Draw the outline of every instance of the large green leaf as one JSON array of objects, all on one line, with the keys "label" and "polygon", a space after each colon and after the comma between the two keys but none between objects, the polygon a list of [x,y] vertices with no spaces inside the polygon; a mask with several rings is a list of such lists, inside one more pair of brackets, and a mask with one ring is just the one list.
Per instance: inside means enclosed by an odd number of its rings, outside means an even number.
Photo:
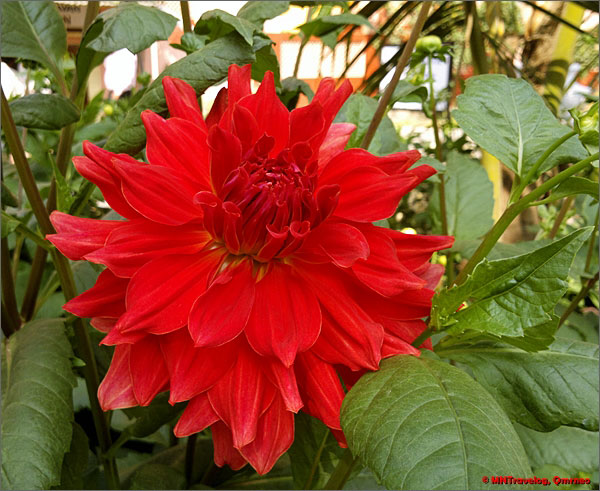
[{"label": "large green leaf", "polygon": [[366,26],[374,30],[374,28],[368,20],[364,16],[348,13],[344,13],[336,15],[329,15],[321,16],[298,27],[306,38],[313,36],[320,37],[324,44],[333,50],[337,42],[338,34],[348,25]]},{"label": "large green leaf", "polygon": [[[524,329],[550,321],[553,309],[568,287],[567,279],[569,270],[574,257],[591,232],[589,227],[574,232],[570,235],[528,254],[494,261],[484,261],[477,266],[466,282],[459,286],[442,292],[434,297],[432,315],[435,325],[452,325],[447,332],[455,333],[467,330],[486,332],[496,335],[513,336],[524,336]],[[471,299],[468,306],[456,311],[466,299]]]},{"label": "large green leaf", "polygon": [[[466,240],[480,237],[486,233],[493,224],[493,209],[494,205],[493,192],[493,186],[484,168],[476,161],[463,154],[453,151],[448,154],[445,175],[445,190],[446,212],[448,227],[448,234],[454,236],[456,240]],[[439,200],[439,185],[437,185],[430,201],[430,208],[432,216],[437,224],[441,224]]]},{"label": "large green leaf", "polygon": [[568,339],[558,338],[547,351],[529,353],[513,347],[490,342],[436,349],[440,356],[452,359],[469,367],[478,381],[492,393],[514,421],[539,431],[549,431],[563,425],[574,426],[590,430],[598,430],[598,345]]},{"label": "large green leaf", "polygon": [[248,1],[238,12],[237,17],[244,19],[255,24],[262,29],[263,23],[267,20],[275,17],[286,12],[289,7],[289,1]]},{"label": "large green leaf", "polygon": [[4,489],[46,489],[60,482],[63,457],[70,447],[73,415],[72,402],[72,391],[76,381],[71,369],[72,349],[66,336],[63,321],[45,319],[29,323],[10,337],[7,344],[6,353],[8,370],[1,374],[7,385],[2,407],[2,480]]},{"label": "large green leaf", "polygon": [[87,46],[95,51],[109,53],[125,48],[136,54],[147,48],[156,41],[167,39],[172,32],[177,22],[177,18],[157,8],[140,5],[134,2],[120,2],[116,8],[107,9],[98,16],[95,23],[103,23],[102,29],[98,36],[91,40]]},{"label": "large green leaf", "polygon": [[342,427],[353,455],[357,455],[389,489],[487,489],[495,486],[482,482],[482,476],[491,474],[527,476],[531,471],[523,448],[507,416],[486,390],[465,373],[450,365],[437,360],[401,355],[383,361],[380,371],[365,374],[345,397],[341,413]]},{"label": "large green leaf", "polygon": [[327,427],[319,421],[301,412],[295,417],[295,437],[293,445],[288,451],[291,461],[291,466],[295,489],[322,489],[331,475],[343,453],[337,442]]},{"label": "large green leaf", "polygon": [[60,73],[61,60],[67,49],[66,32],[62,18],[54,2],[46,1],[16,1],[12,2],[2,2],[2,30],[1,34],[2,58],[21,58],[38,62],[50,69],[56,75]]},{"label": "large green leaf", "polygon": [[186,489],[186,483],[185,476],[180,472],[166,465],[157,463],[153,463],[144,465],[135,471],[131,479],[130,489],[150,490],[163,489],[177,490],[182,489]]},{"label": "large green leaf", "polygon": [[[522,79],[516,79],[497,74],[474,76],[467,80],[465,92],[457,98],[458,108],[451,113],[460,126],[470,138],[520,176],[525,176],[532,166],[553,143],[570,131],[569,127],[560,124],[531,85]],[[588,156],[587,152],[575,135],[553,152],[537,172],[537,175],[559,164],[577,161]]]},{"label": "large green leaf", "polygon": [[[353,94],[344,104],[335,118],[335,122],[347,122],[355,124],[357,128],[352,134],[345,148],[354,148],[359,147],[366,133],[378,105],[377,101],[371,98],[361,94]],[[384,116],[369,146],[368,150],[373,153],[379,155],[385,155],[395,152],[407,149],[401,142],[391,120],[386,116]]]},{"label": "large green leaf", "polygon": [[59,94],[31,94],[14,100],[9,103],[12,115],[16,125],[31,128],[50,130],[57,130],[79,120],[80,116],[79,110],[75,104],[67,98]]},{"label": "large green leaf", "polygon": [[185,57],[166,68],[157,79],[153,81],[137,104],[130,110],[106,143],[105,148],[113,152],[121,152],[135,154],[144,146],[145,138],[145,132],[140,116],[142,111],[148,109],[157,112],[162,112],[167,110],[162,85],[162,78],[167,75],[185,80],[199,93],[226,77],[228,68],[231,64],[245,64],[254,60],[254,56],[250,47],[237,34],[233,33],[214,41],[195,52]]},{"label": "large green leaf", "polygon": [[598,432],[586,431],[582,429],[562,426],[551,432],[538,432],[515,423],[515,428],[522,442],[533,468],[540,468],[546,465],[557,465],[571,473],[584,472],[591,473],[598,470],[599,452],[599,437]]},{"label": "large green leaf", "polygon": [[83,479],[83,475],[88,465],[89,445],[88,439],[86,433],[79,424],[73,422],[73,429],[72,438],[69,451],[65,455],[62,465],[61,480],[60,485],[55,489],[83,489],[84,484]]},{"label": "large green leaf", "polygon": [[224,11],[219,9],[215,9],[204,13],[194,27],[194,32],[201,35],[208,35],[210,39],[214,40],[235,31],[241,36],[248,45],[252,46],[254,42],[253,37],[254,32],[258,30],[257,25],[243,18],[237,17]]}]

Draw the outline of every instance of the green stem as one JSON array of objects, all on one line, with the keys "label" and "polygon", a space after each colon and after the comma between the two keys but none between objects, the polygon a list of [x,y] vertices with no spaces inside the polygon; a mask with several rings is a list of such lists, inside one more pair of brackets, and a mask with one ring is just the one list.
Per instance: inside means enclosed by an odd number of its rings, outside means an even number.
[{"label": "green stem", "polygon": [[590,268],[593,255],[594,248],[596,240],[595,239],[599,224],[599,217],[600,207],[596,214],[594,228],[590,237],[589,242],[588,251],[587,251],[585,267],[584,272],[588,272]]},{"label": "green stem", "polygon": [[533,165],[522,180],[511,193],[508,203],[512,203],[518,200],[526,187],[535,177],[537,172],[540,167],[556,149],[569,139],[578,134],[574,129],[560,138],[553,143],[540,157]]},{"label": "green stem", "polygon": [[459,285],[463,283],[478,263],[484,259],[494,246],[500,237],[513,220],[525,209],[530,206],[538,198],[553,188],[572,175],[582,170],[593,161],[598,159],[598,152],[571,166],[548,180],[505,210],[503,214],[492,228],[486,235],[484,239],[476,251],[462,270],[456,279],[455,284]]},{"label": "green stem", "polygon": [[193,472],[195,460],[197,437],[198,439],[198,433],[194,433],[188,437],[186,444],[185,461],[184,468],[186,481],[189,486],[192,482]]},{"label": "green stem", "polygon": [[432,335],[434,331],[432,327],[429,327],[423,331],[420,336],[419,336],[411,343],[413,347],[418,348]]},{"label": "green stem", "polygon": [[318,449],[313,459],[309,475],[302,489],[307,490],[312,489],[312,485],[314,477],[320,461],[321,460],[321,456],[330,433],[329,431],[326,431],[324,436]]},{"label": "green stem", "polygon": [[409,60],[420,33],[427,18],[428,13],[432,3],[431,1],[423,2],[416,21],[409,38],[397,63],[392,79],[380,99],[377,108],[359,148],[368,149],[378,127],[383,118],[394,91],[400,79],[400,77]]},{"label": "green stem", "polygon": [[182,19],[183,23],[184,33],[187,33],[192,32],[191,23],[190,13],[188,1],[180,1],[180,6],[182,15]]},{"label": "green stem", "polygon": [[31,269],[29,274],[26,288],[21,307],[21,314],[26,321],[30,321],[34,314],[36,302],[38,296],[42,278],[46,263],[48,251],[44,248],[38,246],[33,257]]},{"label": "green stem", "polygon": [[303,37],[300,45],[298,54],[296,59],[293,73],[293,77],[297,78],[299,69],[300,62],[303,51],[305,47],[308,42],[309,37]]},{"label": "green stem", "polygon": [[10,262],[10,253],[8,245],[8,241],[6,237],[1,239],[1,266],[2,294],[3,311],[5,310],[6,315],[10,320],[10,324],[7,326],[9,331],[4,333],[7,337],[15,331],[19,329],[21,324],[21,320],[18,309]]},{"label": "green stem", "polygon": [[565,198],[562,203],[559,212],[556,217],[551,230],[549,234],[549,238],[553,239],[555,238],[566,215],[574,200],[574,196],[570,196]]},{"label": "green stem", "polygon": [[558,327],[562,326],[562,325],[570,315],[577,307],[580,301],[584,299],[597,282],[599,278],[599,273],[596,273],[594,277],[588,280],[587,284],[581,290],[578,295],[574,298],[565,311],[562,315],[559,321]]},{"label": "green stem", "polygon": [[344,453],[323,489],[328,490],[341,490],[347,481],[354,467],[357,463],[359,459],[353,457],[349,449],[345,449]]}]

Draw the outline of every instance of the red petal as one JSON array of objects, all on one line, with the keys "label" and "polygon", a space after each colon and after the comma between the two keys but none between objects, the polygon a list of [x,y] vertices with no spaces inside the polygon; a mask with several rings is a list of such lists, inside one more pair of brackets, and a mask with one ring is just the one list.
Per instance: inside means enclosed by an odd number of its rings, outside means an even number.
[{"label": "red petal", "polygon": [[208,399],[207,395],[203,393],[190,400],[180,418],[174,429],[175,437],[182,438],[201,431],[220,420],[218,416],[214,411]]},{"label": "red petal", "polygon": [[314,96],[312,103],[318,102],[322,105],[327,128],[328,128],[341,107],[351,94],[353,90],[352,86],[349,80],[346,79],[336,91],[335,88],[335,81],[330,78],[324,78],[320,83]]},{"label": "red petal", "polygon": [[319,419],[330,428],[341,430],[340,419],[340,411],[344,393],[337,374],[332,366],[308,351],[299,355],[296,374],[302,396],[305,403],[303,411]]},{"label": "red petal", "polygon": [[147,110],[142,112],[142,120],[146,129],[147,137],[146,154],[150,164],[165,167],[173,170],[175,174],[180,176],[197,184],[196,191],[210,189],[209,166],[209,149],[207,143],[207,133],[197,125],[184,119],[171,117],[168,121],[151,111]]},{"label": "red petal", "polygon": [[80,260],[87,254],[94,251],[99,248],[103,247],[108,235],[122,226],[127,222],[116,220],[99,220],[75,217],[58,211],[53,211],[50,217],[52,223],[58,234],[47,234],[46,238],[61,251],[61,253],[70,259],[75,260]]},{"label": "red petal", "polygon": [[393,230],[387,230],[386,234],[392,238],[397,248],[400,261],[409,269],[414,270],[425,263],[430,259],[433,252],[451,247],[454,242],[454,238],[449,236],[420,235],[406,234]]},{"label": "red petal", "polygon": [[239,105],[249,109],[254,116],[257,122],[259,131],[258,138],[264,134],[271,136],[275,139],[275,145],[271,150],[269,155],[273,157],[277,156],[281,150],[287,147],[290,130],[290,116],[289,112],[285,106],[276,95],[273,74],[271,71],[267,71],[260,86],[255,94],[246,97],[239,101]]},{"label": "red petal", "polygon": [[88,290],[67,302],[62,308],[80,317],[119,317],[125,310],[125,293],[130,280],[116,277],[111,271],[105,269],[99,276],[94,286]]},{"label": "red petal", "polygon": [[189,400],[210,388],[230,370],[236,360],[238,343],[231,343],[215,348],[194,348],[192,340],[187,329],[183,328],[160,337],[161,347],[170,378],[170,402],[174,403]]},{"label": "red petal", "polygon": [[270,364],[267,373],[273,384],[277,386],[285,404],[287,410],[296,413],[303,407],[303,403],[299,393],[296,379],[293,367],[287,367],[277,360],[273,360]]},{"label": "red petal", "polygon": [[223,87],[218,93],[206,119],[206,123],[207,129],[209,129],[216,124],[218,124],[227,108],[227,98],[228,100],[227,88]]},{"label": "red petal", "polygon": [[129,361],[129,367],[135,396],[140,406],[147,406],[158,393],[168,388],[169,376],[160,347],[159,341],[156,336],[148,336],[140,341],[131,345]]},{"label": "red petal", "polygon": [[101,407],[105,411],[130,407],[138,405],[134,393],[129,368],[129,363],[130,345],[118,345],[115,349],[109,369],[98,390],[98,397]]},{"label": "red petal", "polygon": [[263,475],[269,472],[281,455],[289,449],[294,439],[294,419],[293,414],[285,409],[282,399],[277,396],[264,415],[260,418],[256,438],[249,444],[241,448],[240,452],[256,470],[258,474]]},{"label": "red petal", "polygon": [[297,251],[296,255],[312,262],[325,262],[321,258],[330,259],[338,266],[344,268],[351,267],[358,259],[367,259],[370,253],[369,246],[361,231],[355,227],[345,223],[330,220],[323,223],[311,232],[305,240],[301,249]]},{"label": "red petal", "polygon": [[236,267],[226,269],[196,301],[191,310],[189,318],[189,330],[196,346],[218,346],[230,341],[239,335],[247,324],[255,297],[255,281],[252,275],[252,264],[248,261],[243,261]]},{"label": "red petal", "polygon": [[252,93],[250,85],[251,79],[251,65],[248,64],[243,66],[231,65],[228,70],[228,100],[230,107],[242,98]]},{"label": "red petal", "polygon": [[339,153],[343,152],[352,132],[356,129],[356,125],[349,123],[337,123],[331,125],[319,150],[319,168],[320,170],[324,169],[328,162]]},{"label": "red petal", "polygon": [[127,311],[119,320],[116,328],[122,330],[146,330],[151,333],[162,334],[173,331],[187,324],[190,310],[194,302],[206,289],[209,279],[213,276],[221,261],[223,255],[216,251],[205,251],[196,254],[182,256],[174,255],[154,259],[141,268],[132,278],[128,288],[126,301]]},{"label": "red petal", "polygon": [[443,265],[439,264],[431,264],[427,263],[415,270],[415,274],[422,278],[426,283],[426,288],[433,290],[437,287],[444,273],[445,269]]},{"label": "red petal", "polygon": [[247,464],[247,461],[233,445],[232,434],[228,427],[223,423],[219,421],[211,426],[211,430],[213,439],[214,451],[214,461],[217,466],[222,467],[226,464],[230,466],[232,470],[239,470]]},{"label": "red petal", "polygon": [[193,197],[197,190],[190,182],[178,176],[170,169],[154,165],[143,165],[137,166],[121,161],[115,161],[115,166],[122,178],[122,184],[123,194],[129,204],[148,219],[168,225],[179,225],[200,217],[200,212],[193,204]]},{"label": "red petal", "polygon": [[155,258],[168,255],[179,255],[192,254],[203,249],[210,238],[208,233],[200,229],[197,224],[187,224],[175,227],[145,221],[121,222],[122,226],[113,231],[103,247],[85,256],[85,260],[106,265],[117,275],[123,277],[131,277],[146,263]]},{"label": "red petal", "polygon": [[290,134],[289,145],[290,149],[296,142],[306,142],[310,144],[314,154],[316,154],[321,143],[318,139],[320,134],[325,132],[325,121],[322,107],[318,104],[310,104],[303,107],[294,109],[290,114]]},{"label": "red petal", "polygon": [[270,385],[260,370],[257,359],[245,350],[240,350],[235,366],[214,386],[207,393],[212,406],[221,419],[228,425],[232,432],[234,447],[239,449],[254,440],[256,435],[259,416],[264,411],[267,400],[264,396],[266,385]]},{"label": "red petal", "polygon": [[310,348],[316,341],[321,327],[321,313],[317,299],[308,286],[303,280],[294,275],[290,267],[285,265],[275,266],[256,284],[256,294],[251,316],[245,331],[249,343],[256,352],[264,356],[277,356],[285,366],[291,366],[298,351],[304,351]]},{"label": "red petal", "polygon": [[425,287],[427,282],[410,271],[399,261],[396,248],[391,238],[378,227],[368,224],[358,226],[368,241],[371,253],[366,260],[359,260],[353,265],[352,270],[363,283],[384,296],[392,296],[400,294],[405,290],[419,289]]},{"label": "red petal", "polygon": [[213,190],[218,194],[231,171],[240,165],[242,153],[242,148],[239,139],[234,135],[218,126],[214,126],[209,130],[208,143],[211,150],[210,176]]},{"label": "red petal", "polygon": [[162,81],[166,101],[169,111],[171,117],[176,117],[185,119],[196,124],[205,132],[207,131],[206,126],[198,102],[196,93],[192,86],[182,80],[173,77],[165,76]]},{"label": "red petal", "polygon": [[386,333],[384,337],[384,340],[382,348],[382,358],[387,358],[395,355],[402,354],[408,354],[418,356],[420,355],[420,351],[416,348],[415,348],[410,344],[403,340],[390,334]]},{"label": "red petal", "polygon": [[117,321],[117,318],[105,317],[95,317],[90,320],[91,326],[98,330],[102,332],[107,333],[114,327]]}]

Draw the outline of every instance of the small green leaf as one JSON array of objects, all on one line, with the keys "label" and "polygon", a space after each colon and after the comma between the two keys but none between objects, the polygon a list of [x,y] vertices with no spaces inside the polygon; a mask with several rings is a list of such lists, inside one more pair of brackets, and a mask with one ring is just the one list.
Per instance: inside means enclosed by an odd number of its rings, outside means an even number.
[{"label": "small green leaf", "polygon": [[171,44],[171,46],[184,51],[188,54],[192,53],[203,47],[207,43],[208,39],[208,35],[199,35],[193,32],[187,32],[182,35],[180,44]]},{"label": "small green leaf", "polygon": [[14,121],[16,125],[31,128],[49,130],[57,130],[63,127],[76,122],[80,119],[80,114],[79,110],[75,104],[67,98],[59,94],[31,94],[11,101],[9,104]]},{"label": "small green leaf", "polygon": [[513,347],[489,342],[438,349],[437,354],[468,366],[479,383],[492,393],[513,421],[539,431],[550,431],[562,425],[574,426],[593,431],[598,431],[598,345],[559,338],[545,351],[529,353]]},{"label": "small green leaf", "polygon": [[1,191],[0,195],[1,201],[3,207],[18,207],[18,202],[16,197],[9,188],[5,185],[4,181],[1,181]]},{"label": "small green leaf", "polygon": [[[465,283],[436,295],[433,300],[432,317],[436,326],[453,324],[447,332],[451,334],[469,330],[486,332],[499,336],[524,336],[524,329],[544,323],[552,319],[550,314],[568,287],[567,279],[570,267],[577,252],[591,233],[591,226],[574,232],[570,235],[528,254],[489,262],[485,260],[477,266]],[[456,312],[463,302],[471,298],[468,306]]]},{"label": "small green leaf", "polygon": [[54,2],[46,1],[16,1],[12,2],[2,2],[2,28],[1,32],[2,58],[21,58],[38,62],[50,69],[55,75],[59,74],[62,58],[67,49],[66,32],[62,18]]},{"label": "small green leaf", "polygon": [[562,198],[579,194],[587,194],[591,196],[597,201],[599,197],[598,183],[585,178],[572,176],[561,182],[557,188],[551,192],[550,196],[543,200],[533,203],[537,205],[553,202]]},{"label": "small green leaf", "polygon": [[538,432],[515,423],[515,428],[522,442],[532,467],[536,469],[548,464],[559,466],[571,473],[584,472],[591,473],[598,470],[599,450],[599,437],[598,432],[591,432],[577,428],[562,426],[551,432]]},{"label": "small green leaf", "polygon": [[[355,148],[359,147],[366,133],[375,112],[378,104],[376,100],[361,94],[353,94],[345,103],[338,113],[335,119],[335,123],[344,122],[354,123],[358,127],[352,134],[345,148]],[[400,140],[391,120],[386,115],[382,120],[369,146],[368,150],[377,155],[385,155],[407,149],[406,147]]]},{"label": "small green leaf", "polygon": [[259,32],[259,33],[254,34],[253,49],[254,50],[256,59],[251,68],[251,77],[261,83],[267,70],[273,72],[276,87],[281,86],[280,77],[280,71],[279,64],[276,53],[272,47],[273,43],[268,36]]},{"label": "small green leaf", "polygon": [[194,32],[201,35],[208,35],[211,40],[215,40],[228,34],[235,31],[240,35],[249,46],[254,46],[253,33],[259,29],[255,24],[241,17],[237,17],[219,9],[215,9],[204,13],[194,27]]},{"label": "small green leaf", "polygon": [[[524,177],[533,165],[554,142],[570,131],[569,127],[560,124],[531,85],[522,79],[509,78],[504,75],[490,74],[472,77],[467,80],[465,92],[457,98],[458,108],[451,113],[460,126],[470,138],[520,176]],[[578,161],[589,155],[575,135],[554,151],[537,172],[537,176],[559,164]]]},{"label": "small green leaf", "polygon": [[416,86],[405,80],[400,80],[393,93],[390,102],[390,106],[398,102],[422,102],[427,100],[428,92],[424,86]]},{"label": "small green leaf", "polygon": [[[493,186],[484,168],[476,161],[463,154],[453,151],[447,155],[447,164],[445,168],[445,188],[446,214],[448,226],[448,234],[454,236],[456,240],[465,240],[478,238],[484,235],[494,223],[493,216],[494,199],[493,194]],[[437,184],[431,198],[429,208],[439,233],[441,233],[441,225],[439,195],[439,184]]]},{"label": "small green leaf", "polygon": [[62,465],[61,480],[60,485],[54,489],[84,489],[83,475],[86,469],[88,464],[89,444],[87,436],[84,430],[77,423],[73,423],[73,431],[70,448],[65,455]]},{"label": "small green leaf", "polygon": [[361,25],[366,26],[373,30],[376,30],[364,16],[348,13],[343,13],[336,15],[328,15],[319,17],[300,26],[299,27],[306,39],[312,36],[320,37],[324,44],[333,50],[337,42],[338,34],[342,31],[345,26],[352,25]]},{"label": "small green leaf", "polygon": [[103,23],[101,32],[87,44],[87,47],[98,52],[109,53],[125,48],[135,55],[147,48],[156,41],[167,39],[175,27],[177,19],[171,15],[157,8],[140,5],[134,2],[120,2],[117,7],[105,10],[96,19],[95,23]]},{"label": "small green leaf", "polygon": [[48,489],[60,482],[63,457],[70,447],[73,415],[72,402],[72,391],[76,381],[71,369],[72,348],[66,336],[63,320],[58,319],[45,319],[28,323],[11,336],[7,343],[6,354],[9,358],[7,374],[3,372],[2,377],[6,377],[6,392],[2,402],[2,480],[4,489]]},{"label": "small green leaf", "polygon": [[528,476],[531,472],[525,452],[507,416],[486,390],[465,373],[449,364],[434,360],[404,355],[400,355],[383,361],[380,371],[368,373],[361,378],[345,397],[341,413],[342,427],[352,453],[371,469],[377,478],[389,489],[491,489],[497,486],[482,482],[482,476],[492,473],[502,475]]},{"label": "small green leaf", "polygon": [[181,404],[171,405],[168,401],[168,394],[164,393],[159,395],[146,407],[137,407],[124,410],[128,415],[136,418],[135,422],[125,429],[131,436],[138,438],[142,438],[152,434],[165,424],[175,419],[182,411],[185,405]]},{"label": "small green leaf", "polygon": [[281,81],[281,87],[278,91],[279,96],[284,105],[290,110],[292,110],[296,107],[300,94],[304,94],[310,102],[315,94],[310,87],[305,81],[293,77],[289,77]]},{"label": "small green leaf", "polygon": [[109,138],[104,148],[112,152],[120,153],[122,152],[134,155],[143,147],[146,139],[144,127],[140,117],[142,111],[148,109],[158,113],[163,112],[167,109],[162,86],[162,77],[169,76],[179,78],[189,83],[199,93],[226,77],[229,65],[234,64],[247,64],[255,59],[251,49],[237,34],[233,33],[211,43],[167,67],[160,75],[148,88],[140,100],[128,112],[123,120]]},{"label": "small green leaf", "polygon": [[289,1],[247,1],[237,13],[237,17],[244,19],[258,26],[262,30],[264,22],[269,19],[276,17],[286,12],[289,7]]},{"label": "small green leaf", "polygon": [[322,489],[328,480],[344,452],[326,426],[318,420],[301,412],[295,416],[295,437],[293,445],[288,452],[290,456],[291,466],[295,489]]}]

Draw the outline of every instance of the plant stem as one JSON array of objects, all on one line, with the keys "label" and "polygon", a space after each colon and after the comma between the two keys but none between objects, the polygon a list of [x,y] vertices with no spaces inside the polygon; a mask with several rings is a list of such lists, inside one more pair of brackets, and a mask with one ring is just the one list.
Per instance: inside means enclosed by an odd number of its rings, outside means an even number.
[{"label": "plant stem", "polygon": [[38,246],[33,257],[31,269],[29,275],[27,284],[21,307],[21,314],[26,321],[29,321],[33,317],[35,309],[36,301],[39,291],[48,253],[46,249]]},{"label": "plant stem", "polygon": [[194,433],[188,437],[186,444],[185,461],[185,476],[188,487],[192,482],[192,477],[194,466],[195,461],[196,445],[197,441],[198,433]]},{"label": "plant stem", "polygon": [[418,348],[432,335],[434,331],[432,327],[429,327],[423,331],[420,336],[419,336],[411,343],[413,347]]},{"label": "plant stem", "polygon": [[191,23],[190,13],[188,1],[180,1],[180,5],[182,17],[184,32],[185,33],[187,33],[192,32]]},{"label": "plant stem", "polygon": [[509,203],[517,201],[526,187],[534,178],[539,168],[556,149],[569,139],[578,133],[574,130],[564,135],[553,143],[540,157],[534,164],[522,180],[522,182],[512,191],[509,199]]},{"label": "plant stem", "polygon": [[369,146],[380,123],[384,115],[390,100],[404,70],[409,60],[417,40],[425,22],[432,3],[431,1],[425,1],[422,5],[418,16],[409,38],[398,61],[391,81],[387,87],[379,101],[376,111],[364,137],[359,148],[367,149]]},{"label": "plant stem", "polygon": [[590,237],[588,249],[586,257],[586,261],[584,271],[588,272],[591,265],[591,260],[592,262],[594,248],[596,240],[595,239],[599,224],[599,217],[600,207],[596,214],[594,228]]},{"label": "plant stem", "polygon": [[8,332],[4,332],[7,337],[15,331],[19,329],[21,325],[21,320],[17,305],[15,290],[10,263],[10,255],[7,237],[1,239],[1,266],[2,294],[2,305],[7,317],[10,319],[10,323],[8,327]]},{"label": "plant stem", "polygon": [[[8,103],[2,90],[1,94],[2,124],[9,150],[13,156],[18,173],[43,235],[54,233],[55,231],[50,221],[48,212],[42,201],[18,135]],[[82,319],[76,318],[74,322],[74,327],[76,342],[76,353],[85,363],[83,371],[95,426],[102,454],[109,450],[111,444],[110,432],[107,419],[100,406],[97,396],[99,377],[90,339],[88,333],[87,328]],[[70,266],[67,259],[55,249],[52,249],[52,256],[65,298],[67,302],[77,294]],[[109,484],[114,490],[119,488],[118,475],[114,459],[102,459]]]},{"label": "plant stem", "polygon": [[574,196],[569,196],[562,201],[561,207],[556,217],[551,230],[549,234],[549,238],[554,239],[557,234],[564,219],[566,215],[574,200]]},{"label": "plant stem", "polygon": [[551,178],[515,203],[508,207],[500,218],[485,236],[481,244],[465,266],[461,271],[456,279],[455,284],[459,285],[465,281],[468,276],[479,262],[484,259],[491,250],[506,229],[519,214],[538,198],[572,175],[583,169],[592,162],[597,159],[599,154],[596,153],[580,161]]},{"label": "plant stem", "polygon": [[299,69],[300,62],[303,51],[305,47],[308,42],[308,38],[306,37],[301,40],[301,42],[298,53],[295,63],[293,74],[294,75],[292,76],[297,78]]},{"label": "plant stem", "polygon": [[577,307],[580,301],[586,297],[589,292],[595,285],[599,278],[599,273],[597,272],[593,278],[589,279],[587,283],[581,290],[578,295],[574,298],[565,311],[562,315],[559,321],[558,326],[559,328],[564,323],[569,316]]},{"label": "plant stem", "polygon": [[346,449],[342,457],[335,468],[323,489],[328,490],[341,490],[348,479],[354,467],[358,461],[358,458],[355,459],[349,449]]}]

